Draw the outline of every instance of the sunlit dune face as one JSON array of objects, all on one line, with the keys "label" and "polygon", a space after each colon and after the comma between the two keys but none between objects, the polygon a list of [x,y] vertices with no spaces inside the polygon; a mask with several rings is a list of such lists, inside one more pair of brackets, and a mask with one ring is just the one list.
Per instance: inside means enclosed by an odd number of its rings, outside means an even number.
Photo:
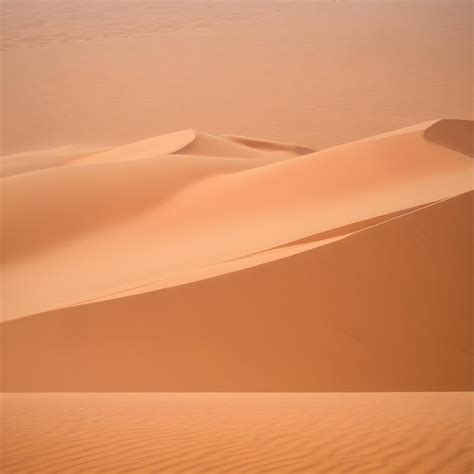
[{"label": "sunlit dune face", "polygon": [[219,137],[189,129],[81,156],[53,150],[54,162],[44,162],[45,151],[6,156],[9,177],[4,178],[3,299],[4,383],[6,391],[269,391],[465,390],[470,388],[470,262],[472,187],[472,158],[458,151],[470,146],[469,122],[441,119],[318,152],[278,142],[240,137]]}]

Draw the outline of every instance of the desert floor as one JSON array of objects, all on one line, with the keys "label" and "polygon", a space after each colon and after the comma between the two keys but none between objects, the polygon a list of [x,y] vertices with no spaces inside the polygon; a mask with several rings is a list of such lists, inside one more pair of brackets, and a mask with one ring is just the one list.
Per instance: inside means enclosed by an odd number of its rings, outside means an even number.
[{"label": "desert floor", "polygon": [[3,436],[3,472],[12,473],[191,473],[231,473],[406,474],[467,474],[472,472],[471,395],[466,393],[289,393],[274,394],[258,393],[203,393],[41,394],[4,394]]},{"label": "desert floor", "polygon": [[472,118],[472,5],[469,1],[423,2],[342,2],[198,1],[166,2],[162,1],[66,0],[59,1],[3,0],[2,5],[3,22],[2,71],[3,154],[75,144],[116,145],[187,128],[194,128],[213,134],[239,134],[297,143],[317,149],[321,149],[436,118]]}]

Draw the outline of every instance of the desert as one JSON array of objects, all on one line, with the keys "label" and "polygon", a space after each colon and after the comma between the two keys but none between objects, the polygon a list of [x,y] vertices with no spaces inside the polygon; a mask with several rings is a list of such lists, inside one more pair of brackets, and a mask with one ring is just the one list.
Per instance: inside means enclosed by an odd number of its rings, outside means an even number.
[{"label": "desert", "polygon": [[268,1],[162,1],[6,0],[2,3],[0,192],[1,196],[1,355],[0,472],[10,473],[142,473],[468,474],[473,471],[472,368],[473,190],[474,124],[472,109],[472,6],[470,2]]}]

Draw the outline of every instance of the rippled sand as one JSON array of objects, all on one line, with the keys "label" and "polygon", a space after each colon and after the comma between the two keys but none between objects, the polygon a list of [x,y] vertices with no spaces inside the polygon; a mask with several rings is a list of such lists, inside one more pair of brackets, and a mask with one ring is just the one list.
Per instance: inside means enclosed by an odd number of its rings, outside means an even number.
[{"label": "rippled sand", "polygon": [[469,474],[472,468],[470,411],[472,396],[466,393],[358,393],[254,394],[250,393],[138,394],[71,394],[9,394],[4,397],[4,472],[13,473],[123,473],[127,472],[148,473],[314,473],[321,474],[364,473]]},{"label": "rippled sand", "polygon": [[2,5],[2,160],[2,318],[2,384],[1,419],[1,473],[156,473],[465,474],[473,473],[471,393],[457,391],[472,389],[472,267],[469,263],[472,250],[472,139],[472,116],[472,6],[470,2],[206,1],[171,2],[152,0],[3,0]]},{"label": "rippled sand", "polygon": [[126,143],[144,138],[191,127],[215,134],[230,133],[292,142],[319,149],[436,118],[472,118],[472,11],[470,2],[336,2],[200,1],[170,2],[143,0],[126,1],[102,0],[4,0],[2,4],[3,23],[2,86],[3,154],[73,144],[109,145]]}]

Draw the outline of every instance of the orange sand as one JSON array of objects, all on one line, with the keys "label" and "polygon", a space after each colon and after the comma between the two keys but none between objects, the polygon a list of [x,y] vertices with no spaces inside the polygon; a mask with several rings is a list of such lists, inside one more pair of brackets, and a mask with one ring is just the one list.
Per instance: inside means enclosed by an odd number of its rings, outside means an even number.
[{"label": "orange sand", "polygon": [[4,435],[3,453],[4,473],[155,473],[232,474],[236,473],[375,474],[430,473],[469,474],[472,470],[472,426],[470,422],[472,395],[465,393],[415,393],[237,394],[233,393],[219,394],[7,394],[3,401],[5,409],[2,428]]},{"label": "orange sand", "polygon": [[214,134],[231,133],[293,142],[320,149],[441,117],[473,119],[472,84],[472,2],[465,0],[427,1],[272,1],[266,0],[244,1],[74,0],[2,0],[2,155],[74,144],[122,144],[191,127]]},{"label": "orange sand", "polygon": [[1,216],[1,473],[162,473],[467,474],[472,472],[472,281],[473,122],[472,95],[472,4],[468,2],[361,2],[357,1],[245,2],[73,0],[2,0],[0,166]]},{"label": "orange sand", "polygon": [[3,333],[4,389],[8,391],[423,391],[471,389],[471,349],[472,159],[469,155],[473,122],[443,119],[318,152],[275,142],[232,137],[217,137],[188,130],[84,155],[84,150],[54,152],[55,162],[36,160],[34,153],[3,157],[8,177],[3,178]]}]

